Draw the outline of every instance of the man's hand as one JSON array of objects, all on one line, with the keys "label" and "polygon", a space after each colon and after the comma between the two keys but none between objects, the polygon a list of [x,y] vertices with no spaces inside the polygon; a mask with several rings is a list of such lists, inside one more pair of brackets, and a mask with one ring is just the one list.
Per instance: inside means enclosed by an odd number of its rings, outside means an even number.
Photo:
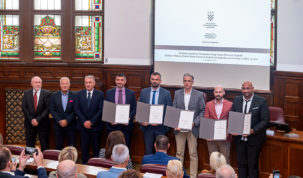
[{"label": "man's hand", "polygon": [[61,127],[66,127],[68,124],[67,120],[63,119],[65,120],[60,120],[59,123]]},{"label": "man's hand", "polygon": [[21,171],[23,171],[26,166],[26,163],[27,161],[30,157],[30,155],[26,155],[25,153],[25,149],[24,148],[20,154],[19,159],[19,164],[18,169]]},{"label": "man's hand", "polygon": [[39,147],[36,146],[36,147],[38,151],[38,153],[34,152],[36,153],[33,153],[33,157],[35,162],[37,166],[38,167],[43,166],[43,155]]},{"label": "man's hand", "polygon": [[153,126],[158,126],[160,124],[150,124]]},{"label": "man's hand", "polygon": [[255,133],[253,129],[250,129],[250,134],[254,134]]},{"label": "man's hand", "polygon": [[109,123],[112,125],[117,125],[117,123]]},{"label": "man's hand", "polygon": [[181,128],[176,128],[173,130],[177,131],[181,131]]},{"label": "man's hand", "polygon": [[89,121],[85,121],[84,124],[83,124],[86,129],[91,129],[91,127],[92,123]]},{"label": "man's hand", "polygon": [[38,126],[39,123],[38,122],[35,118],[33,119],[32,119],[31,123],[34,127]]},{"label": "man's hand", "polygon": [[233,133],[230,135],[234,136],[238,136],[238,134],[237,133]]},{"label": "man's hand", "polygon": [[142,126],[147,126],[148,124],[149,123],[146,122],[142,123]]}]

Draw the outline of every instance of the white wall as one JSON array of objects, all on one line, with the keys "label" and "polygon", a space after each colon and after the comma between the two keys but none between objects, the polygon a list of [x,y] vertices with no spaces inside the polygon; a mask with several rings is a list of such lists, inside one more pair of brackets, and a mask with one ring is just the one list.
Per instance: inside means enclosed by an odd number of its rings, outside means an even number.
[{"label": "white wall", "polygon": [[282,71],[303,72],[303,19],[302,21],[303,13],[303,0],[278,0],[277,19],[278,17],[277,28],[277,70]]},{"label": "white wall", "polygon": [[104,5],[104,9],[105,13],[104,18],[104,64],[111,64],[134,65],[151,65],[152,43],[152,0],[105,0]]}]

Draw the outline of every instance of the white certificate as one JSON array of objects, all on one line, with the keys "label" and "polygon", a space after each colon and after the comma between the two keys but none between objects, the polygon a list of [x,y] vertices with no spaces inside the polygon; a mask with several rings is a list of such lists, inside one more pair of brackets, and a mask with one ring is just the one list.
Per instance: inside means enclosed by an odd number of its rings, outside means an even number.
[{"label": "white certificate", "polygon": [[251,124],[251,114],[245,114],[244,120],[243,135],[249,135],[250,134]]},{"label": "white certificate", "polygon": [[163,115],[164,105],[151,105],[150,107],[149,120],[149,124],[162,124],[163,120]]},{"label": "white certificate", "polygon": [[186,111],[182,110],[180,113],[179,121],[178,125],[178,129],[179,128],[186,130],[192,130],[193,118],[194,120],[193,116],[194,118],[194,111]]},{"label": "white certificate", "polygon": [[215,122],[214,127],[214,140],[224,140],[226,139],[227,127],[227,120],[219,120]]},{"label": "white certificate", "polygon": [[115,123],[122,123],[127,124],[129,121],[129,115],[130,109],[130,105],[118,105],[120,104],[116,105],[115,121]]}]

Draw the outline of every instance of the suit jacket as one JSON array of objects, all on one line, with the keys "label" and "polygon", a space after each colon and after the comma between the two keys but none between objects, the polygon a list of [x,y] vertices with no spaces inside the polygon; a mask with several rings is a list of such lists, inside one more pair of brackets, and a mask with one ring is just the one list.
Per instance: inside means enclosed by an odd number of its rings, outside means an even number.
[{"label": "suit jacket", "polygon": [[34,104],[33,89],[29,89],[29,90],[24,91],[24,95],[22,105],[22,110],[24,114],[25,118],[25,127],[30,127],[31,125],[32,127],[31,122],[34,117],[38,121],[39,125],[37,126],[48,126],[49,124],[49,98],[50,94],[47,90],[41,89],[40,95],[36,112],[34,110]]},{"label": "suit jacket", "polygon": [[59,121],[66,119],[68,123],[68,126],[71,128],[75,128],[76,119],[75,121],[76,114],[74,110],[74,105],[76,97],[76,95],[72,92],[69,91],[67,103],[65,112],[63,109],[62,100],[61,91],[52,94],[50,101],[50,112],[55,120],[55,122],[58,126],[59,125]]},{"label": "suit jacket", "polygon": [[[12,175],[8,173],[4,172],[0,172],[0,177],[3,178],[26,178],[28,177],[24,176],[25,174],[24,172],[17,169],[16,168],[15,175]],[[38,167],[37,174],[38,172],[38,177],[41,178],[48,178],[47,173],[45,169],[46,168],[41,168],[43,167],[39,168]]]},{"label": "suit jacket", "polygon": [[[192,89],[192,90],[188,107],[188,109],[194,111],[194,127],[192,128],[192,132],[195,137],[198,137],[199,135],[199,130],[200,118],[204,116],[205,106],[205,104],[202,92],[199,91],[195,89]],[[184,88],[176,91],[175,90],[175,94],[173,104],[174,108],[185,109],[184,96]],[[177,134],[178,132],[176,131],[175,133]]]},{"label": "suit jacket", "polygon": [[[130,104],[130,112],[129,116],[130,120],[128,126],[127,124],[126,128],[128,131],[132,130],[133,126],[133,120],[136,113],[136,100],[134,91],[133,91],[129,89],[125,88],[125,104]],[[116,88],[114,88],[107,90],[106,95],[106,96],[105,100],[111,102],[115,103],[115,96]],[[117,125],[123,126],[125,126],[121,124],[119,124]],[[106,124],[109,125],[111,124]]]},{"label": "suit jacket", "polygon": [[126,168],[124,169],[119,169],[112,167],[107,171],[102,171],[97,174],[97,178],[118,178],[121,173],[127,170]]},{"label": "suit jacket", "polygon": [[[142,165],[147,164],[154,164],[167,165],[168,163],[168,161],[173,160],[179,160],[178,158],[171,156],[163,152],[156,152],[155,154],[151,154],[147,155],[144,156],[142,161]],[[184,171],[184,177],[189,177],[186,173],[185,169],[183,169]]]},{"label": "suit jacket", "polygon": [[90,108],[88,108],[87,91],[86,89],[80,91],[76,94],[75,107],[76,108],[74,108],[79,120],[81,129],[82,129],[86,128],[83,126],[84,122],[88,120],[92,123],[92,131],[100,131],[102,127],[101,121],[103,105],[104,96],[103,92],[96,89],[94,89],[92,97],[90,102]]},{"label": "suit jacket", "polygon": [[[172,101],[171,96],[169,91],[161,87],[160,86],[159,95],[158,104],[163,104],[164,106],[164,113],[163,117],[164,119],[166,108],[166,106],[172,106]],[[149,104],[150,103],[150,99],[151,87],[148,87],[143,89],[140,94],[140,98],[139,101],[145,103]],[[166,132],[167,130],[168,132],[169,128],[163,125],[157,127],[160,127],[158,128]],[[140,127],[143,132],[150,127],[154,127],[149,125],[147,126],[140,126]]]},{"label": "suit jacket", "polygon": [[[253,95],[251,106],[250,104],[249,113],[251,113],[252,114],[251,119],[251,129],[255,130],[254,131],[254,134],[249,135],[248,138],[248,144],[252,145],[256,145],[260,144],[265,140],[266,136],[266,128],[269,122],[269,111],[266,99],[255,94]],[[232,111],[239,112],[243,113],[243,96],[237,96],[234,100],[232,107]],[[235,136],[235,138],[236,142],[240,142],[241,138],[241,136]]]},{"label": "suit jacket", "polygon": [[[223,107],[221,113],[220,118],[218,118],[216,113],[215,106],[215,100],[213,100],[207,103],[205,109],[204,118],[213,119],[228,119],[229,113],[232,107],[232,102],[229,101],[225,99],[223,101]],[[231,141],[231,135],[228,135],[227,137],[227,141]]]}]

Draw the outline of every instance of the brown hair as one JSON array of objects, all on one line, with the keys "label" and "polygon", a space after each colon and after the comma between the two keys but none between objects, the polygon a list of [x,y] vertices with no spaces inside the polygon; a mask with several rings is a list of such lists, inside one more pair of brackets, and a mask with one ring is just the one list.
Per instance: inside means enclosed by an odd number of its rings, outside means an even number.
[{"label": "brown hair", "polygon": [[137,171],[133,169],[129,169],[129,170],[122,172],[118,178],[142,178],[142,175]]},{"label": "brown hair", "polygon": [[113,131],[112,133],[111,131],[109,135],[108,135],[105,147],[105,157],[106,159],[110,159],[112,154],[113,147],[118,144],[125,144],[125,139],[124,134],[120,131]]},{"label": "brown hair", "polygon": [[77,150],[76,148],[72,146],[67,146],[69,147],[65,147],[60,153],[58,157],[58,161],[60,162],[64,160],[71,160],[75,162],[77,161],[78,155]]},{"label": "brown hair", "polygon": [[11,157],[11,153],[9,149],[3,146],[0,146],[0,170],[2,170],[6,168],[8,162],[10,161]]}]

